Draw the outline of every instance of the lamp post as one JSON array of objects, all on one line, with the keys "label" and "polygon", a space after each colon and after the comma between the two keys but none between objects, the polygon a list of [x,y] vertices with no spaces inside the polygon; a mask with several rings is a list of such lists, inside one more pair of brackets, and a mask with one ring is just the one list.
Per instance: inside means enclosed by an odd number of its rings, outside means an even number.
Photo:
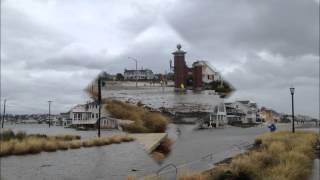
[{"label": "lamp post", "polygon": [[295,89],[296,88],[292,87],[290,89],[292,100],[292,133],[296,132],[295,131],[294,118],[294,93]]},{"label": "lamp post", "polygon": [[137,74],[138,60],[134,58],[130,57],[127,58],[129,59],[133,59],[131,60],[135,61],[136,65],[135,77],[136,81],[136,89],[137,87],[137,83],[138,79]]},{"label": "lamp post", "polygon": [[49,115],[48,113],[49,117],[48,115],[49,121],[49,129],[51,125],[51,102],[53,101],[48,101],[49,107]]},{"label": "lamp post", "polygon": [[98,83],[98,101],[99,107],[98,122],[98,137],[100,137],[100,133],[101,119],[101,77],[99,74]]}]

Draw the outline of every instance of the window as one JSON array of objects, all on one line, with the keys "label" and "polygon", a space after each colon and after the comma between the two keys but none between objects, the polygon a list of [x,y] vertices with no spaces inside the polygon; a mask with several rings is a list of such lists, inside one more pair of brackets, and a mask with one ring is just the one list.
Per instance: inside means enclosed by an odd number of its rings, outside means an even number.
[{"label": "window", "polygon": [[74,121],[77,117],[75,113],[74,114],[74,119],[73,117]]},{"label": "window", "polygon": [[96,118],[98,118],[98,113],[96,113]]},{"label": "window", "polygon": [[93,113],[91,117],[94,118],[94,114]]}]

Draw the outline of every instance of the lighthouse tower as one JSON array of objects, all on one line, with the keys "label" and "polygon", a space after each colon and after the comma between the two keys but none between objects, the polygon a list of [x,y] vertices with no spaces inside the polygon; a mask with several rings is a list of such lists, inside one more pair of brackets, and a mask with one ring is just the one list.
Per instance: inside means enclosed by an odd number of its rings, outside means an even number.
[{"label": "lighthouse tower", "polygon": [[181,46],[179,43],[177,46],[177,50],[171,54],[175,55],[174,56],[174,71],[175,85],[175,89],[178,90],[184,89],[186,85],[187,79],[188,68],[185,61],[185,56],[186,52],[182,50],[181,51]]}]

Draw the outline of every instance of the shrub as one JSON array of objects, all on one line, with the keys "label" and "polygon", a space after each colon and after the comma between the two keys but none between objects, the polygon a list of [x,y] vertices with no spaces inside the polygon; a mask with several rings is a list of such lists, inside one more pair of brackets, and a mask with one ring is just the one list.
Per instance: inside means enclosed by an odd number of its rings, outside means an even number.
[{"label": "shrub", "polygon": [[15,138],[17,138],[19,140],[24,140],[22,139],[26,138],[26,133],[22,131],[18,131],[20,132],[16,133]]},{"label": "shrub", "polygon": [[102,137],[101,139],[103,143],[103,145],[107,145],[111,144],[111,142],[109,137]]},{"label": "shrub", "polygon": [[57,150],[58,148],[57,142],[54,140],[51,140],[47,141],[44,143],[43,150],[47,152],[53,152]]},{"label": "shrub", "polygon": [[57,141],[57,149],[64,150],[68,150],[69,146],[69,142],[63,141]]},{"label": "shrub", "polygon": [[96,137],[98,138],[93,139],[92,142],[93,140],[93,145],[96,146],[100,146],[104,145],[104,142],[102,138]]},{"label": "shrub", "polygon": [[165,132],[168,122],[166,118],[160,114],[158,113],[153,113],[147,112],[149,113],[146,113],[143,120],[144,120],[144,124],[147,129],[149,129],[149,131],[156,133],[160,133]]},{"label": "shrub", "polygon": [[122,125],[123,130],[128,132],[131,133],[146,133],[151,132],[142,124],[144,123],[140,120],[138,120],[133,123],[132,124],[128,124]]},{"label": "shrub", "polygon": [[26,141],[22,141],[14,143],[14,147],[12,153],[12,154],[17,155],[23,155],[29,153],[30,146],[28,145]]},{"label": "shrub", "polygon": [[152,152],[151,157],[156,161],[160,161],[164,159],[165,159],[165,155],[163,153],[155,151],[156,152]]},{"label": "shrub", "polygon": [[82,144],[83,147],[90,147],[94,146],[94,144],[93,140],[85,140],[87,141],[83,141]]},{"label": "shrub", "polygon": [[77,149],[81,147],[82,146],[82,142],[78,140],[73,140],[75,141],[71,141],[70,144],[69,143],[71,149]]},{"label": "shrub", "polygon": [[14,132],[10,129],[5,129],[7,130],[3,130],[0,134],[1,138],[1,141],[7,141],[13,138],[15,138],[15,136]]},{"label": "shrub", "polygon": [[81,137],[78,135],[60,135],[56,136],[53,136],[58,140],[62,140],[66,141],[79,140]]},{"label": "shrub", "polygon": [[45,143],[44,139],[40,138],[28,138],[27,141],[27,143],[29,147],[29,153],[33,154],[38,153],[40,153],[43,149]]},{"label": "shrub", "polygon": [[[107,103],[106,110],[110,113],[112,117],[120,119],[122,119],[131,120],[135,122],[131,124],[122,125],[122,128],[126,131],[132,133],[158,133],[165,132],[168,122],[167,118],[158,113],[149,112],[142,107],[138,106],[136,106],[126,103],[119,101],[113,100],[111,101],[107,101]],[[137,103],[141,105],[143,103]]]},{"label": "shrub", "polygon": [[121,136],[119,136],[115,135],[115,136],[110,137],[110,142],[113,143],[118,144],[122,142],[122,140]]},{"label": "shrub", "polygon": [[156,151],[160,152],[164,154],[167,154],[171,152],[171,147],[174,143],[174,141],[173,140],[168,138],[163,138],[165,139],[161,141],[159,146],[157,147]]},{"label": "shrub", "polygon": [[0,157],[7,156],[11,154],[13,150],[14,146],[13,142],[11,141],[7,141],[5,142],[0,142]]},{"label": "shrub", "polygon": [[134,140],[134,138],[130,136],[126,135],[127,136],[124,136],[121,138],[123,142],[129,142]]}]

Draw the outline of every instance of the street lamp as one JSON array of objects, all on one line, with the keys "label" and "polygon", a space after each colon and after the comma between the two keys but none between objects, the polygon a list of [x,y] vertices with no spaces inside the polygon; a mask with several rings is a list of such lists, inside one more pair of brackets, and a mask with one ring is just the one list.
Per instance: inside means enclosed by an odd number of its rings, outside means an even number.
[{"label": "street lamp", "polygon": [[48,115],[50,116],[48,116],[49,120],[49,129],[51,125],[51,105],[52,101],[49,100],[48,102],[49,106],[49,111]]},{"label": "street lamp", "polygon": [[135,61],[136,65],[135,77],[136,81],[136,89],[137,87],[137,83],[138,79],[137,74],[138,60],[134,58],[130,57],[127,58],[129,59],[133,59],[131,60]]},{"label": "street lamp", "polygon": [[295,131],[294,118],[294,94],[295,88],[294,87],[290,87],[290,90],[292,98],[292,133],[296,132]]}]

